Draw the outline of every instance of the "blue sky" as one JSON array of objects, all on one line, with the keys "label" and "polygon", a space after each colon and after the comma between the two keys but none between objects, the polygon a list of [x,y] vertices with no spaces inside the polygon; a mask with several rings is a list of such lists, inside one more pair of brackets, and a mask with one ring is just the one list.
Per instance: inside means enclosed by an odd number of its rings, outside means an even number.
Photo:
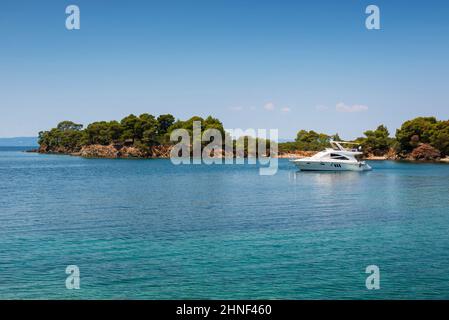
[{"label": "blue sky", "polygon": [[[119,119],[130,113],[138,114],[148,112],[154,114],[170,113],[182,119],[195,115],[205,116],[210,114],[222,120],[226,128],[278,128],[281,138],[293,138],[299,129],[311,129],[328,133],[338,132],[344,139],[354,138],[383,122],[393,132],[404,120],[423,115],[434,115],[442,119],[449,119],[448,79],[449,71],[449,3],[445,1],[267,1],[263,0],[119,1],[83,0],[61,1],[14,1],[0,2],[0,137],[31,136],[56,125],[60,120],[71,120],[85,124],[99,120]],[[81,12],[81,30],[69,31],[65,28],[65,7],[70,4],[78,5]],[[365,25],[365,7],[370,4],[378,5],[381,13],[381,30],[366,30]]]}]

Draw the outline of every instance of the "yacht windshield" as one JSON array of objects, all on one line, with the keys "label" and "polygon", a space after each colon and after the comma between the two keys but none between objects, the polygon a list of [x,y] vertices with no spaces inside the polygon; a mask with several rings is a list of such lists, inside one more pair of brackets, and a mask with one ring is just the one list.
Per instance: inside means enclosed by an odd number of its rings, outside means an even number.
[{"label": "yacht windshield", "polygon": [[342,155],[336,154],[332,154],[329,156],[333,159],[344,160],[348,160],[350,159]]}]

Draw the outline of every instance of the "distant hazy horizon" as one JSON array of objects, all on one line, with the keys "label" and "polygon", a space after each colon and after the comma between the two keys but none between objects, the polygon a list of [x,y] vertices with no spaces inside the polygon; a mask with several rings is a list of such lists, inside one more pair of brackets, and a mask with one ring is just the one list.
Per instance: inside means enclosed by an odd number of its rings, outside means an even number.
[{"label": "distant hazy horizon", "polygon": [[0,147],[33,147],[38,146],[38,145],[37,141],[38,137],[15,137],[1,138],[0,136]]}]

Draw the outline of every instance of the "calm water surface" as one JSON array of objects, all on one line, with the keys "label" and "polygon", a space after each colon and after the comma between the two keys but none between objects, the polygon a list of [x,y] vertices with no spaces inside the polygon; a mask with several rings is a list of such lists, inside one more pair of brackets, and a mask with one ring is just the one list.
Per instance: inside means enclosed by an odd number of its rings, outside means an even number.
[{"label": "calm water surface", "polygon": [[[278,173],[274,176],[259,176],[257,167],[252,165],[174,166],[167,160],[105,160],[23,153],[16,149],[2,148],[0,155],[0,298],[63,299],[117,298],[148,299],[191,299],[195,298],[234,299],[272,298],[281,299],[310,299],[449,298],[449,165],[388,162],[371,162],[374,171],[362,173],[300,173],[286,160],[281,160]],[[372,264],[379,266],[381,273],[381,290],[367,290],[365,286],[365,267]],[[77,265],[81,273],[81,290],[65,289],[65,267],[72,264]]]}]

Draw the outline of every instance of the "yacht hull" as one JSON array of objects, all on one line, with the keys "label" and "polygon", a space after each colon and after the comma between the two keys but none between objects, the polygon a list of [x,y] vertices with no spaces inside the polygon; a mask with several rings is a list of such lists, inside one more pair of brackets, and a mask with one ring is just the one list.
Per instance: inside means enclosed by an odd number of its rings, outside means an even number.
[{"label": "yacht hull", "polygon": [[295,165],[302,171],[367,171],[373,169],[369,165],[363,162],[352,163],[334,162],[327,162],[305,161],[294,161]]}]

